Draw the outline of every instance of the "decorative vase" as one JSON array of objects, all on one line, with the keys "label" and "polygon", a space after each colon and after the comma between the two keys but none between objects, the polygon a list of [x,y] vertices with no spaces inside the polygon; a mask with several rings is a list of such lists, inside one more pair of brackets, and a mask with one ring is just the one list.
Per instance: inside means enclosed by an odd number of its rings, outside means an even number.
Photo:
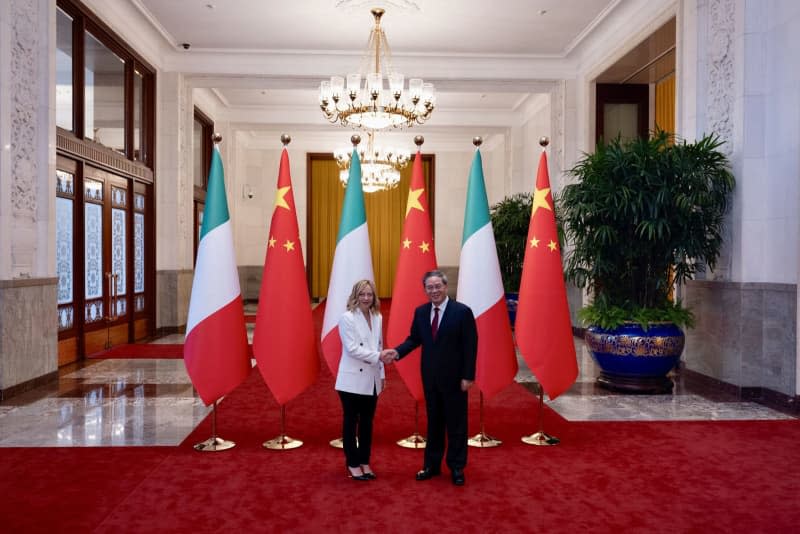
[{"label": "decorative vase", "polygon": [[595,361],[601,369],[601,373],[597,380],[598,384],[608,389],[636,393],[669,393],[673,387],[673,382],[667,375],[678,363],[685,344],[685,336],[683,331],[673,323],[652,323],[646,331],[637,323],[627,323],[613,330],[605,330],[596,326],[587,327],[584,337],[587,347]]}]

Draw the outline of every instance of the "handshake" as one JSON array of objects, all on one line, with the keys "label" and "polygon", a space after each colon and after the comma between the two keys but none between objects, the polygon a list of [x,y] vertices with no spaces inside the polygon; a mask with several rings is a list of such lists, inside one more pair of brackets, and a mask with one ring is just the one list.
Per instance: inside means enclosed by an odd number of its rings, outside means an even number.
[{"label": "handshake", "polygon": [[380,354],[380,360],[385,364],[389,364],[399,359],[399,353],[394,349],[384,349]]}]

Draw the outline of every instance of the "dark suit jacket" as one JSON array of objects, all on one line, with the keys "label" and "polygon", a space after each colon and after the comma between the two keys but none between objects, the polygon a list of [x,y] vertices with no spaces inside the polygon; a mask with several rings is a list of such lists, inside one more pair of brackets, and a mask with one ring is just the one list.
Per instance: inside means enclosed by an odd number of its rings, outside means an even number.
[{"label": "dark suit jacket", "polygon": [[416,308],[412,322],[408,338],[396,348],[401,358],[419,346],[422,346],[421,361],[421,373],[424,390],[438,389],[444,391],[460,390],[461,379],[474,380],[475,376],[477,349],[477,330],[472,310],[467,306],[450,298],[440,320],[436,340],[432,338],[430,319],[432,304],[428,303]]}]

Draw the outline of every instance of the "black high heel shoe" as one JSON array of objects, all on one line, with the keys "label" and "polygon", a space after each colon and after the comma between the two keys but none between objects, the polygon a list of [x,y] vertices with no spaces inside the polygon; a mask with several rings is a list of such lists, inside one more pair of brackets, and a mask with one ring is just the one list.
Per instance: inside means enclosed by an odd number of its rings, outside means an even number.
[{"label": "black high heel shoe", "polygon": [[362,472],[365,477],[367,477],[368,480],[375,480],[377,477],[375,473],[371,471],[369,472],[364,471],[363,466],[362,468]]},{"label": "black high heel shoe", "polygon": [[367,481],[371,479],[367,475],[362,472],[362,474],[358,475],[353,474],[350,470],[350,467],[346,465],[346,473],[348,478],[355,480],[362,481]]}]

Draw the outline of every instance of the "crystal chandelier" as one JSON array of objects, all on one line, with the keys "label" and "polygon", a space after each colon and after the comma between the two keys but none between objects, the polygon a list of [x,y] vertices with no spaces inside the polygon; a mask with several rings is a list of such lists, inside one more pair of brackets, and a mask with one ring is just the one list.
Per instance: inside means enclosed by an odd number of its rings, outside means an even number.
[{"label": "crystal chandelier", "polygon": [[[367,193],[392,189],[398,186],[400,179],[400,171],[407,166],[410,160],[410,152],[404,149],[383,147],[374,145],[374,133],[369,131],[367,146],[356,148],[360,159],[362,175],[362,190]],[[352,149],[343,148],[334,151],[334,156],[340,169],[339,177],[342,184],[346,186],[349,179],[349,171]],[[360,136],[355,135],[350,138],[354,145],[358,145],[360,141]]]},{"label": "crystal chandelier", "polygon": [[[410,78],[406,89],[404,75],[392,69],[390,49],[384,32],[380,25],[384,9],[376,8],[371,10],[375,23],[370,35],[359,72],[348,74],[346,78],[337,75],[321,82],[319,99],[321,110],[329,122],[366,130],[379,130],[387,128],[402,128],[424,123],[430,118],[435,106],[434,85],[419,78]],[[384,79],[388,80],[388,90],[384,85]]]}]

